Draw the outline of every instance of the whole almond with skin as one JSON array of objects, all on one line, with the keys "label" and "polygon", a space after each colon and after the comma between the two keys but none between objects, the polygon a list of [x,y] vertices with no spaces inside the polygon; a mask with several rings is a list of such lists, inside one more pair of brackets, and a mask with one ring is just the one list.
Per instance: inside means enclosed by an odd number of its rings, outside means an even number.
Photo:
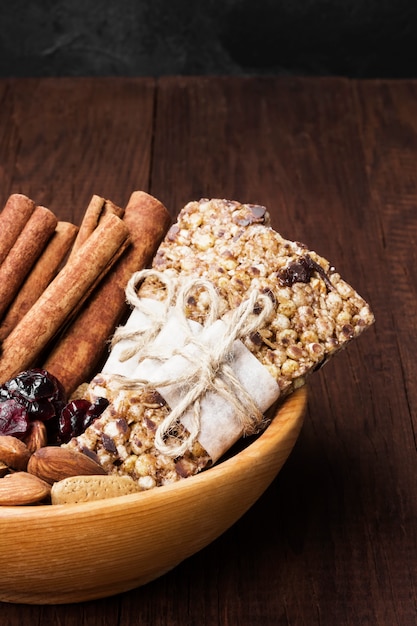
[{"label": "whole almond with skin", "polygon": [[50,497],[51,487],[48,483],[37,477],[26,472],[14,472],[0,479],[0,505],[5,506],[28,505],[38,503]]},{"label": "whole almond with skin", "polygon": [[46,446],[47,442],[47,432],[46,427],[44,422],[40,420],[35,420],[29,425],[29,430],[27,434],[23,440],[32,454],[34,452],[42,447]]},{"label": "whole almond with skin", "polygon": [[9,473],[9,468],[4,462],[0,461],[0,478],[4,476]]},{"label": "whole almond with skin", "polygon": [[45,446],[34,452],[30,458],[27,468],[28,472],[35,475],[51,484],[58,481],[71,476],[84,475],[103,475],[107,473],[99,463],[90,457],[83,453],[72,449],[53,446]]},{"label": "whole almond with skin", "polygon": [[31,453],[25,443],[16,437],[9,435],[0,435],[0,461],[7,465],[9,467],[15,470],[22,471],[26,470]]}]

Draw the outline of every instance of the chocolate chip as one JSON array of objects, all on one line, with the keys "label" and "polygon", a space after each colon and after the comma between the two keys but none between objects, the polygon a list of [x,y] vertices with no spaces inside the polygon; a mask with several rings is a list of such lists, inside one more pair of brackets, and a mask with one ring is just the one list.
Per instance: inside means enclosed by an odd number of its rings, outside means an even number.
[{"label": "chocolate chip", "polygon": [[259,346],[263,343],[262,339],[258,332],[254,332],[250,334],[250,339],[253,344]]}]

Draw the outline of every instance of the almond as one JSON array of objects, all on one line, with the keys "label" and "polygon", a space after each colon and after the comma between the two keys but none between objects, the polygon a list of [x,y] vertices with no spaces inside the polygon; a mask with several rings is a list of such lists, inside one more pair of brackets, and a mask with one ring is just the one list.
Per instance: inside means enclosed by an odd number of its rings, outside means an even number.
[{"label": "almond", "polygon": [[31,454],[42,447],[46,446],[47,442],[47,432],[46,427],[44,422],[40,420],[34,420],[31,424],[27,435],[25,436],[24,441],[28,448]]},{"label": "almond", "polygon": [[0,435],[0,462],[2,462],[12,469],[20,471],[25,471],[31,454],[25,443],[16,437],[9,435]]},{"label": "almond", "polygon": [[9,468],[4,462],[0,461],[0,477],[4,477],[5,475],[9,473]]},{"label": "almond", "polygon": [[52,446],[45,446],[34,452],[30,458],[27,468],[28,472],[35,475],[51,484],[70,476],[85,475],[103,475],[107,473],[99,463],[90,457],[83,453],[72,449]]},{"label": "almond", "polygon": [[51,487],[48,483],[33,475],[26,472],[14,472],[0,479],[0,505],[6,506],[25,505],[38,503],[44,500],[50,496]]}]

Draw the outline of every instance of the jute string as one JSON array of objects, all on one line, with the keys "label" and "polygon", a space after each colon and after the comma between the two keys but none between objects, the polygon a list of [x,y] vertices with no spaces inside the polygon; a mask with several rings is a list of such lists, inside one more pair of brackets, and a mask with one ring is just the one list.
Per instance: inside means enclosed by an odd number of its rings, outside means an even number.
[{"label": "jute string", "polygon": [[[180,281],[154,270],[142,270],[132,275],[126,290],[127,300],[132,307],[136,307],[152,321],[150,327],[130,329],[123,327],[117,329],[113,337],[112,346],[125,339],[132,343],[120,356],[121,362],[136,356],[138,363],[148,358],[163,362],[176,355],[184,356],[190,364],[184,373],[167,379],[150,382],[144,379],[113,376],[121,386],[128,389],[150,387],[158,389],[176,384],[182,391],[181,400],[159,426],[155,435],[155,445],[159,451],[173,457],[182,456],[198,438],[201,426],[201,399],[210,391],[218,394],[233,406],[244,436],[258,431],[263,421],[263,414],[237,378],[231,366],[234,342],[261,328],[273,311],[273,303],[269,297],[253,289],[246,300],[224,317],[221,335],[215,345],[207,346],[193,333],[185,315],[186,305],[191,293],[197,289],[205,290],[208,297],[208,313],[203,326],[207,328],[219,318],[221,300],[213,284],[203,278],[194,278]],[[185,335],[185,340],[181,348],[165,349],[152,344],[163,326],[172,307]],[[162,285],[166,292],[161,313],[157,314],[147,306],[146,300],[138,296],[137,289],[141,282],[147,277],[155,277]],[[187,425],[188,437],[182,440],[175,437],[175,430],[182,417],[190,408],[191,425]],[[195,349],[185,350],[190,346]]]}]

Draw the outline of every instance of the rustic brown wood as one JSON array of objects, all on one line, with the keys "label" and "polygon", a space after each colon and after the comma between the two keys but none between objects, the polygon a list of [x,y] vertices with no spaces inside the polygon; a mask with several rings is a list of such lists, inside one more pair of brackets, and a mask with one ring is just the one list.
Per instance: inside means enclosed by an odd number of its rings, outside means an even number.
[{"label": "rustic brown wood", "polygon": [[0,606],[1,624],[15,626],[23,622],[133,626],[137,624],[216,624],[322,626],[369,624],[387,626],[407,626],[417,622],[417,466],[415,439],[417,408],[416,318],[417,314],[417,83],[413,81],[351,81],[335,78],[256,78],[167,77],[160,79],[33,79],[0,81],[0,207],[11,193],[20,192],[58,212],[59,219],[79,219],[93,193],[103,195],[124,206],[132,190],[142,188],[159,198],[174,214],[186,201],[204,196],[218,196],[265,204],[271,210],[274,226],[286,237],[299,239],[328,258],[373,306],[377,324],[310,380],[309,409],[300,438],[290,458],[276,480],[247,514],[219,539],[158,580],[123,595],[79,605],[35,607],[5,604]]},{"label": "rustic brown wood", "polygon": [[126,206],[132,188],[146,190],[149,180],[151,142],[153,129],[154,83],[149,79],[102,79],[95,81],[83,77],[75,81],[65,78],[53,79],[34,79],[1,81],[0,91],[1,113],[0,156],[2,167],[2,184],[0,190],[1,207],[14,189],[21,189],[38,204],[42,204],[71,221],[79,222],[94,192],[110,199],[119,206]]}]

